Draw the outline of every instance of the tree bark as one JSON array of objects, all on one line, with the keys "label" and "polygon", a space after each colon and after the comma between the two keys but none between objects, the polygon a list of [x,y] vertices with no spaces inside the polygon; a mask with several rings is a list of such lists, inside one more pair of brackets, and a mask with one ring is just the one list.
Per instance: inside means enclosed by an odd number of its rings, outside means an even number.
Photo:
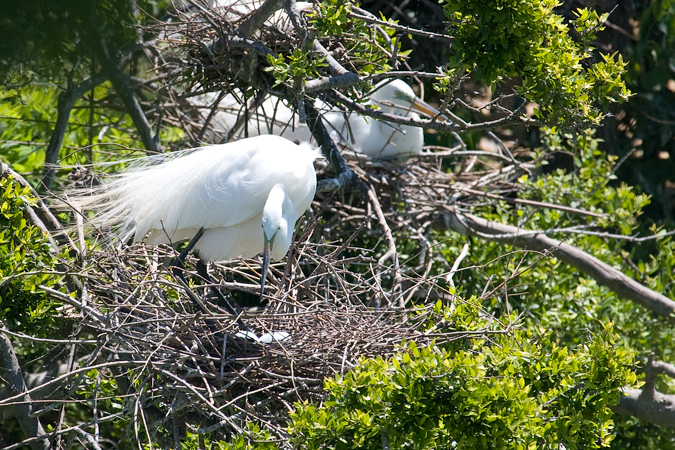
[{"label": "tree bark", "polygon": [[655,390],[656,379],[659,374],[663,374],[675,379],[675,366],[670,364],[658,361],[653,361],[653,353],[649,358],[645,370],[645,385],[640,389],[635,389],[627,390],[625,397],[622,398],[619,404],[613,407],[614,412],[620,414],[629,415],[645,421],[653,423],[660,426],[671,428],[675,428],[675,395],[670,395],[661,393]]},{"label": "tree bark", "polygon": [[[12,393],[19,393],[26,392],[27,390],[16,355],[11,342],[5,333],[0,330],[0,375],[7,383]],[[45,436],[43,440],[31,443],[32,450],[46,450],[50,448],[50,443],[38,418],[30,417],[34,410],[31,398],[29,394],[25,394],[20,400],[20,404],[14,405],[13,410],[15,416],[22,430],[28,438]]]}]

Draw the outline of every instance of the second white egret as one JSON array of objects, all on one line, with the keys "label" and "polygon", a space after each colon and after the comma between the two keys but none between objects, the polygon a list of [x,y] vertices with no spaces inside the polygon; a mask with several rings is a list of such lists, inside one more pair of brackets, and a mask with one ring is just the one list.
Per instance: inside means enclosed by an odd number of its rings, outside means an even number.
[{"label": "second white egret", "polygon": [[[314,106],[321,112],[333,140],[360,153],[366,154],[372,159],[404,159],[420,154],[424,144],[423,130],[418,127],[392,124],[354,113],[346,114],[317,99]],[[310,141],[312,136],[308,126],[299,122],[299,118],[292,110],[276,97],[270,97],[255,111],[251,113],[251,118],[247,124],[248,135],[275,134],[294,140]],[[440,113],[435,108],[418,98],[411,87],[402,80],[395,79],[378,82],[366,105],[377,106],[381,112],[404,117],[420,118],[418,113],[433,117]],[[242,108],[233,97],[228,95],[224,97],[220,103],[218,112],[212,117],[212,132],[209,136],[224,136],[235,124]],[[204,117],[209,116],[210,110],[204,108]]]}]

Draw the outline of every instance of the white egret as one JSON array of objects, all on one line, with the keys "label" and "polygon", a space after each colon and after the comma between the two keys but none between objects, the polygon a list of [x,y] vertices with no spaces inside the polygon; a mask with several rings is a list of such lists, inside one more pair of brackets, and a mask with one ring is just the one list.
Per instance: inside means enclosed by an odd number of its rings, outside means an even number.
[{"label": "white egret", "polygon": [[190,245],[204,261],[219,261],[242,257],[252,257],[263,252],[263,266],[261,284],[261,299],[263,292],[269,258],[280,260],[285,256],[290,246],[296,222],[311,204],[316,188],[316,177],[313,162],[321,153],[308,143],[296,144],[282,137],[270,135],[263,135],[226,144],[210,146],[192,151],[181,152],[166,156],[143,158],[136,162],[137,167],[115,176],[92,196],[81,196],[76,200],[85,207],[100,210],[93,220],[95,225],[114,227],[121,238],[154,245],[192,239]]},{"label": "white egret", "polygon": [[[317,99],[314,106],[322,113],[328,129],[333,140],[368,156],[372,159],[404,159],[421,153],[423,146],[423,129],[416,127],[392,124],[353,113],[346,116],[341,112]],[[248,135],[268,134],[277,134],[292,140],[310,141],[312,137],[308,125],[300,123],[297,115],[279,99],[270,97],[255,111],[250,113],[251,117],[247,125]],[[406,117],[419,118],[418,112],[432,117],[438,114],[437,110],[417,97],[411,87],[402,80],[394,79],[378,83],[366,104],[377,106],[381,112]],[[243,114],[242,108],[233,97],[228,95],[220,103],[218,112],[211,118],[212,137],[223,136],[236,124],[238,114]],[[207,117],[210,111],[206,107],[210,102],[205,99],[216,100],[211,95],[192,104],[204,104],[203,117]]]}]

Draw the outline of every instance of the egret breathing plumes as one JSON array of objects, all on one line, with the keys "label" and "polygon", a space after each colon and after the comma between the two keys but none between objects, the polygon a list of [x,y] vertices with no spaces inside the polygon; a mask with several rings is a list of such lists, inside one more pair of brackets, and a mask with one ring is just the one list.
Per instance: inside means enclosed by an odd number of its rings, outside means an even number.
[{"label": "egret breathing plumes", "polygon": [[[405,159],[421,153],[423,148],[423,129],[416,127],[392,124],[354,113],[348,115],[317,99],[314,106],[321,112],[332,139],[346,147],[367,155],[372,159]],[[313,138],[307,124],[301,124],[297,115],[287,106],[277,98],[270,97],[252,114],[247,126],[248,135],[275,134],[294,140],[309,141]],[[438,114],[437,110],[417,97],[411,87],[402,80],[394,79],[378,83],[366,104],[376,106],[381,112],[404,117],[419,118],[418,112],[432,117]],[[234,127],[241,107],[233,97],[228,95],[220,102],[219,111],[213,116],[211,125],[216,136],[223,135]],[[204,110],[205,117],[209,114],[210,110]],[[193,101],[201,101],[195,97]]]},{"label": "egret breathing plumes", "polygon": [[289,248],[296,222],[310,205],[316,191],[316,177],[313,162],[321,154],[308,143],[296,144],[280,136],[262,135],[229,143],[169,155],[168,160],[161,162],[161,156],[140,159],[134,168],[115,176],[92,196],[82,196],[77,199],[85,207],[100,211],[92,220],[96,225],[113,227],[121,238],[154,245],[191,239],[202,229],[203,233],[193,247],[201,259],[208,261],[219,261],[242,257],[251,257],[264,252],[263,273],[270,257],[275,260],[283,259]]}]

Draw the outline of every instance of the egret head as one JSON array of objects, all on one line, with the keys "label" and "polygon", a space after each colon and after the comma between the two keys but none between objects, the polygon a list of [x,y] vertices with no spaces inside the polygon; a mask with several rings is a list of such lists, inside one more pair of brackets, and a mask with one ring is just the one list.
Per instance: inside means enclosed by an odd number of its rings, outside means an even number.
[{"label": "egret head", "polygon": [[[297,219],[297,213],[282,183],[277,183],[271,190],[264,207],[262,215],[262,226],[264,246],[263,251],[261,286],[260,300],[262,303],[264,292],[264,288],[269,265],[270,258],[277,260],[283,258],[290,245],[290,240],[292,236],[292,229]],[[289,221],[291,228],[289,234]]]},{"label": "egret head", "polygon": [[[439,115],[439,111],[416,96],[412,88],[405,82],[399,79],[385,80],[379,83],[375,87],[376,91],[371,96],[371,100],[379,106],[386,113],[402,116],[409,116],[411,112],[417,112],[430,117],[435,117]],[[440,116],[441,120],[445,120],[445,116]]]}]

